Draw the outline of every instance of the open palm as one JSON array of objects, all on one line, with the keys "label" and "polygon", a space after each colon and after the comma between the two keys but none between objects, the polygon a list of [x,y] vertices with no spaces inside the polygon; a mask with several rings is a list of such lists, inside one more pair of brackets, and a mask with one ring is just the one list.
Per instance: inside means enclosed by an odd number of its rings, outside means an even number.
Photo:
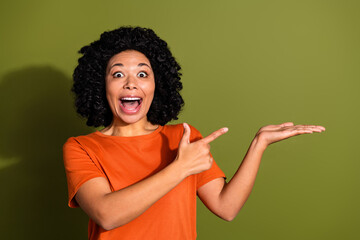
[{"label": "open palm", "polygon": [[313,133],[314,132],[321,132],[326,130],[323,126],[313,125],[295,125],[291,122],[287,122],[277,125],[268,125],[261,128],[259,130],[256,135],[260,140],[264,142],[267,146],[273,143],[292,137],[297,135]]}]

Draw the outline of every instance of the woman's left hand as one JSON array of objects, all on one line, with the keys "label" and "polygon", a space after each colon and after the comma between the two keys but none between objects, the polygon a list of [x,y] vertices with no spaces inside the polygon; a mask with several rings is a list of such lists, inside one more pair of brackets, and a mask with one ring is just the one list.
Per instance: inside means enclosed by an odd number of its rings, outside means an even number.
[{"label": "woman's left hand", "polygon": [[255,137],[256,138],[266,147],[271,144],[280,141],[297,135],[313,133],[314,132],[321,132],[326,130],[323,126],[313,125],[295,125],[291,122],[287,122],[279,125],[268,125],[261,128],[260,129],[257,133]]}]

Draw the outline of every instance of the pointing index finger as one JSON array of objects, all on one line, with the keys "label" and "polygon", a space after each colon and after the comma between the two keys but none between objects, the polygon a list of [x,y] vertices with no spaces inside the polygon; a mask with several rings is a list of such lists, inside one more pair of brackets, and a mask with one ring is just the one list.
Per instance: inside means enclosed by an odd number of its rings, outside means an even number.
[{"label": "pointing index finger", "polygon": [[224,134],[228,131],[228,128],[224,127],[226,128],[222,128],[216,131],[215,131],[206,137],[202,139],[202,141],[208,144],[209,143],[213,141],[219,137],[220,136]]}]

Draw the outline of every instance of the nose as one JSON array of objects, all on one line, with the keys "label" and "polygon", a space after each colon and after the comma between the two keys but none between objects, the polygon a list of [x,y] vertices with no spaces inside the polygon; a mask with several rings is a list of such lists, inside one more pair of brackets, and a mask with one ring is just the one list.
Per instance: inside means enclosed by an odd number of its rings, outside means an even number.
[{"label": "nose", "polygon": [[129,75],[126,79],[126,80],[123,87],[125,89],[131,90],[133,89],[137,89],[136,79],[130,76]]}]

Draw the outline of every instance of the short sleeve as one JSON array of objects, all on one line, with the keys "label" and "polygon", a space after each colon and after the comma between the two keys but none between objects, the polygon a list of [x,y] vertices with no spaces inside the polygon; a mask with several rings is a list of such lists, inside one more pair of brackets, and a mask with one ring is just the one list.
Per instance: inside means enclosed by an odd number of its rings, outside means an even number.
[{"label": "short sleeve", "polygon": [[[224,173],[216,163],[215,160],[214,160],[212,165],[210,169],[200,173],[196,175],[196,182],[197,180],[196,188],[198,189],[205,184],[213,180],[218,178],[222,178],[226,179],[226,177]],[[201,134],[198,130],[191,126],[190,125],[191,131],[191,137],[190,141],[196,141],[203,138]]]},{"label": "short sleeve", "polygon": [[68,189],[68,206],[73,208],[78,207],[78,205],[74,197],[76,193],[82,184],[91,179],[97,177],[105,177],[105,174],[101,170],[96,164],[93,159],[82,145],[73,137],[69,138],[63,146],[63,157],[65,170],[67,179]]},{"label": "short sleeve", "polygon": [[216,163],[214,159],[212,166],[209,170],[197,174],[197,189],[198,189],[202,186],[211,181],[218,178],[222,178],[226,179],[226,177],[222,170],[220,168]]}]

